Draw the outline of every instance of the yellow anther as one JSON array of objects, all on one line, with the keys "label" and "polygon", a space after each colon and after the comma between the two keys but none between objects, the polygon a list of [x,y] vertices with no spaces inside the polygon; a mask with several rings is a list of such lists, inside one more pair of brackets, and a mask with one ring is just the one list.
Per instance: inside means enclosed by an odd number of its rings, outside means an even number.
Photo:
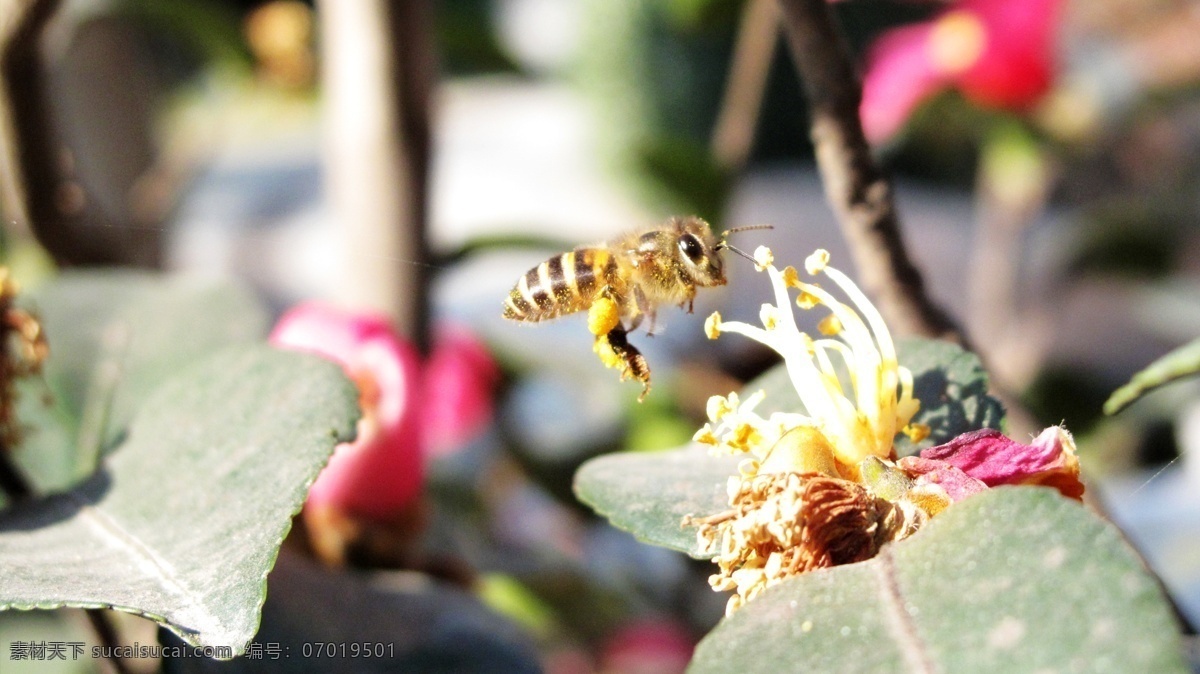
[{"label": "yellow anther", "polygon": [[760,246],[756,248],[753,256],[756,263],[756,267],[758,271],[763,271],[773,264],[774,259],[772,251],[767,246]]},{"label": "yellow anther", "polygon": [[824,318],[819,322],[817,327],[818,331],[827,336],[833,336],[842,332],[843,327],[836,315],[830,314]]},{"label": "yellow anther", "polygon": [[805,267],[807,272],[811,275],[817,274],[824,270],[830,259],[830,255],[828,251],[824,249],[818,249],[805,259]]},{"label": "yellow anther", "polygon": [[729,398],[718,395],[711,396],[708,400],[706,406],[706,411],[708,418],[714,422],[718,422],[724,417],[729,414],[735,412],[738,406],[738,401],[735,393],[731,393]]},{"label": "yellow anther", "polygon": [[772,330],[778,325],[779,319],[779,313],[777,308],[771,304],[763,304],[760,310],[760,319],[762,323],[767,330]]},{"label": "yellow anther", "polygon": [[693,442],[710,445],[718,445],[719,441],[709,424],[705,424],[696,432],[692,438]]},{"label": "yellow anther", "polygon": [[927,424],[917,423],[910,423],[903,428],[901,432],[905,434],[913,443],[918,443],[927,438],[931,433],[931,428]]},{"label": "yellow anther", "polygon": [[720,329],[721,317],[719,312],[714,311],[706,320],[704,324],[705,333],[710,340],[714,340],[718,338],[720,334]]}]

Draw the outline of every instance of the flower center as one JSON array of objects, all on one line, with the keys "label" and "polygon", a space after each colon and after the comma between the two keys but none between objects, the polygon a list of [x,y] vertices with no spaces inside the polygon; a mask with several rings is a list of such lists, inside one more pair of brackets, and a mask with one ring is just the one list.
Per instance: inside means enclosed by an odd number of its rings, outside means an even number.
[{"label": "flower center", "polygon": [[928,56],[935,69],[945,74],[952,75],[960,74],[974,65],[982,55],[987,44],[988,37],[982,21],[972,12],[965,10],[955,10],[947,13],[933,25],[928,44]]}]

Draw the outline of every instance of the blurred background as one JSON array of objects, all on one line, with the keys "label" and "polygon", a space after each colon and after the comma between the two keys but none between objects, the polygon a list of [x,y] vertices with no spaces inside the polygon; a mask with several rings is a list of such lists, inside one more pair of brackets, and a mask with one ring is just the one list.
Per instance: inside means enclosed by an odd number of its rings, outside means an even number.
[{"label": "blurred background", "polygon": [[[854,276],[850,254],[813,164],[804,100],[771,2],[753,0],[440,0],[380,9],[388,3],[221,0],[62,0],[31,42],[16,26],[47,3],[5,0],[8,146],[26,154],[4,165],[4,260],[25,285],[67,266],[120,265],[237,278],[251,285],[276,313],[309,298],[384,312],[418,346],[457,330],[479,339],[500,373],[479,432],[438,446],[427,458],[429,517],[420,545],[429,555],[461,562],[476,574],[470,588],[521,652],[549,672],[681,672],[693,645],[721,616],[725,600],[707,587],[708,564],[640,543],[590,514],[571,494],[571,476],[582,461],[607,451],[658,451],[686,444],[702,420],[707,396],[728,393],[772,364],[771,356],[734,337],[708,342],[701,323],[712,312],[753,322],[768,288],[749,263],[729,257],[730,285],[699,294],[693,315],[665,306],[655,336],[634,335],[653,370],[654,391],[638,405],[638,387],[601,368],[581,314],[530,327],[501,319],[501,302],[522,273],[554,254],[684,214],[700,214],[717,228],[771,223],[775,229],[737,234],[740,248],[770,245],[777,259],[795,265],[818,246]],[[1016,437],[1062,422],[1076,435],[1090,492],[1142,551],[1193,625],[1200,620],[1200,389],[1194,380],[1165,387],[1111,418],[1100,411],[1109,394],[1155,358],[1200,335],[1200,49],[1200,7],[1186,0],[892,2],[857,0],[832,4],[867,78],[877,156],[893,177],[905,238],[935,298],[959,319],[994,379],[1033,422]],[[78,627],[51,614],[0,614],[0,641]],[[977,9],[984,22],[964,28],[946,17],[959,9]],[[898,35],[925,45],[907,52]],[[997,7],[1023,7],[1014,20]]]}]

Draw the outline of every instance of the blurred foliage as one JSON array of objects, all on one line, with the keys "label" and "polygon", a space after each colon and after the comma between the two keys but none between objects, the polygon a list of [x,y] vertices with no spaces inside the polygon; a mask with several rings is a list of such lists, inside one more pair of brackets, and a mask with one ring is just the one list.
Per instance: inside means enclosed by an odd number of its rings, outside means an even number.
[{"label": "blurred foliage", "polygon": [[204,65],[215,65],[249,72],[254,62],[242,32],[241,14],[228,3],[214,0],[118,0],[115,8],[117,13],[127,17],[143,27],[155,57],[146,62],[160,71],[165,71],[179,79],[197,74]]},{"label": "blurred foliage", "polygon": [[678,203],[680,211],[697,214],[710,221],[719,222],[731,185],[730,179],[713,161],[707,146],[683,137],[666,133],[649,137],[638,143],[634,152],[636,169],[648,177],[654,184],[656,188],[670,193]]},{"label": "blurred foliage", "polygon": [[[770,70],[762,108],[759,114],[758,127],[750,158],[751,162],[768,162],[784,160],[811,162],[812,152],[807,106],[800,79],[793,64],[792,56],[781,36],[778,42]],[[877,35],[887,28],[928,17],[937,8],[923,3],[840,2],[829,4],[841,26],[852,51],[856,54],[860,63],[864,62],[868,47]]]},{"label": "blurred foliage", "polygon": [[669,25],[680,32],[701,33],[714,33],[722,31],[727,27],[736,23],[745,0],[667,0],[663,4]]},{"label": "blurred foliage", "polygon": [[443,0],[436,4],[436,30],[442,68],[450,75],[471,75],[520,72],[520,67],[515,60],[506,53],[499,42],[493,24],[494,3],[488,0]]},{"label": "blurred foliage", "polygon": [[1177,253],[1182,249],[1183,233],[1191,228],[1184,219],[1188,210],[1175,203],[1124,196],[1110,199],[1085,210],[1082,216],[1085,224],[1066,264],[1066,271],[1073,276],[1110,276],[1164,278],[1170,274],[1175,265]]},{"label": "blurred foliage", "polygon": [[718,107],[736,23],[709,22],[705,16],[728,3],[686,3],[677,7],[644,0],[616,3],[594,0],[587,5],[579,77],[581,85],[593,97],[600,116],[601,147],[605,148],[614,171],[627,179],[638,194],[658,212],[685,211],[716,219],[721,213],[725,196],[724,180],[707,149]]},{"label": "blurred foliage", "polygon": [[[601,146],[608,147],[617,172],[629,178],[642,199],[659,211],[684,210],[719,220],[730,188],[730,179],[712,160],[709,145],[723,95],[737,26],[744,2],[740,0],[675,0],[663,3],[641,0],[617,3],[595,1],[589,2],[579,78],[601,109],[605,136]],[[788,51],[780,38],[770,71],[750,159],[755,162],[795,159],[810,160],[809,130],[803,94]],[[887,27],[928,16],[931,9],[914,4],[839,3],[834,6],[854,50],[861,52],[874,36]],[[948,169],[946,175],[963,176],[959,166]]]},{"label": "blurred foliage", "polygon": [[555,619],[553,610],[518,580],[505,574],[491,573],[480,579],[477,592],[482,602],[494,610],[514,620],[537,638],[546,638],[553,628]]},{"label": "blurred foliage", "polygon": [[1093,429],[1102,417],[1102,407],[1113,386],[1101,376],[1085,368],[1060,364],[1051,364],[1043,369],[1028,388],[1021,395],[1022,402],[1043,426],[1063,424],[1077,435],[1085,435]]},{"label": "blurred foliage", "polygon": [[948,91],[936,96],[916,111],[901,136],[885,153],[888,166],[894,170],[916,178],[969,191],[974,188],[979,161],[980,149],[991,130],[999,123],[1011,123],[1010,117],[969,104],[958,92]]},{"label": "blurred foliage", "polygon": [[683,416],[675,402],[678,396],[662,395],[660,396],[648,396],[644,403],[631,405],[629,409],[629,417],[628,432],[622,447],[629,451],[657,451],[677,447],[689,442],[699,424]]}]

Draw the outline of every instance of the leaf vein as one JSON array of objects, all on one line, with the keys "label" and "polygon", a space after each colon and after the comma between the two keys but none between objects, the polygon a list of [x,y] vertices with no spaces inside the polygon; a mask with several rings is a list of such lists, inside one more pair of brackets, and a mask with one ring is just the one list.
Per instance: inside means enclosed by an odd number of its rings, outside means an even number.
[{"label": "leaf vein", "polygon": [[871,565],[876,574],[881,592],[881,599],[884,610],[884,624],[896,643],[910,671],[921,674],[933,674],[937,671],[929,655],[927,646],[919,636],[911,614],[905,609],[903,598],[896,575],[895,560],[891,550],[892,546],[888,545],[881,550]]}]

